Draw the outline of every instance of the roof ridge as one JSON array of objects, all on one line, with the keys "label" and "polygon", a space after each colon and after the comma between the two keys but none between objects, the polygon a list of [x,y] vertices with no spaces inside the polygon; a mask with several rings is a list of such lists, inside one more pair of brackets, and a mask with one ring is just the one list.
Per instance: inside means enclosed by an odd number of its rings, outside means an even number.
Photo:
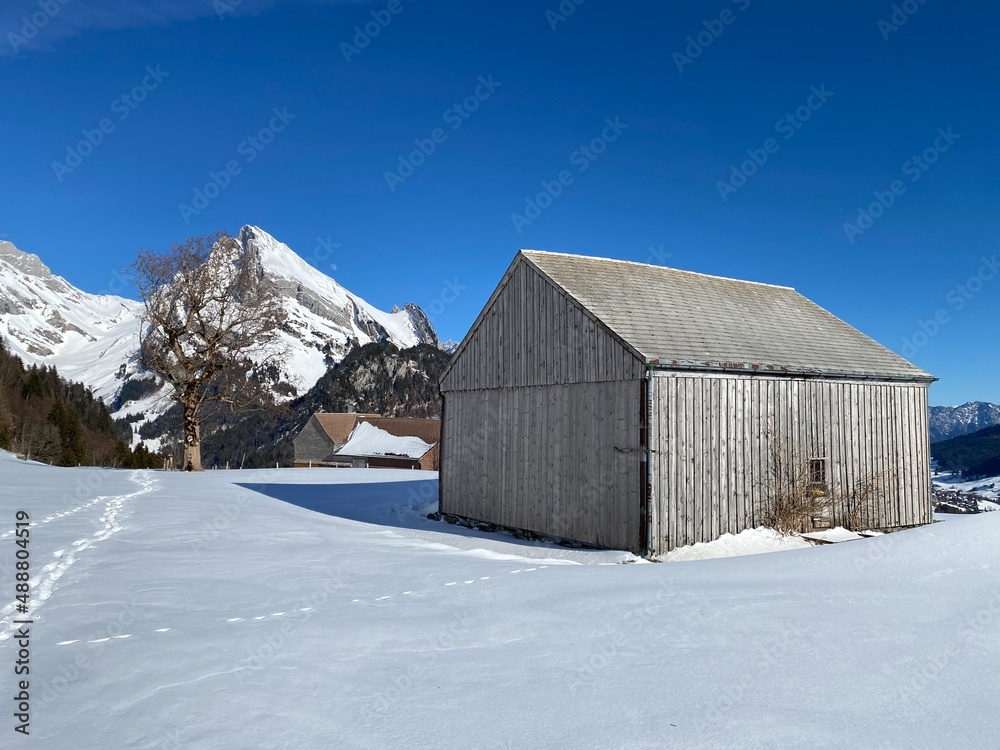
[{"label": "roof ridge", "polygon": [[517,255],[521,262],[549,280],[598,321],[638,358],[651,362],[701,363],[699,369],[711,368],[711,362],[760,364],[769,363],[802,371],[851,376],[865,373],[870,377],[934,379],[922,369],[791,287],[722,277],[646,263],[525,249]]},{"label": "roof ridge", "polygon": [[526,254],[534,253],[535,254],[611,262],[649,268],[654,268],[713,279],[787,290],[796,291],[794,287],[778,284],[741,279],[676,268],[669,266],[598,256],[582,255],[578,253],[571,253],[532,249],[521,249],[520,252]]}]

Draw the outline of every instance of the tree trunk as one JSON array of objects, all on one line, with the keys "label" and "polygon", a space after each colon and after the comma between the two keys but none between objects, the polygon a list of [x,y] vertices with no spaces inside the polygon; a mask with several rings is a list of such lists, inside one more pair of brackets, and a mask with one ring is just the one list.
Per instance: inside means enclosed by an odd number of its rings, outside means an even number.
[{"label": "tree trunk", "polygon": [[197,416],[195,407],[185,404],[183,408],[184,438],[184,449],[182,461],[182,471],[203,471],[200,448],[200,421]]}]

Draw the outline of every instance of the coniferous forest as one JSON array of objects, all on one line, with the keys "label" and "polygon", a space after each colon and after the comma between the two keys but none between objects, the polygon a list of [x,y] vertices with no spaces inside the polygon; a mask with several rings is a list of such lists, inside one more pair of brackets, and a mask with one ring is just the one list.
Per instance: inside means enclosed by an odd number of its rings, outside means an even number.
[{"label": "coniferous forest", "polygon": [[20,358],[10,352],[0,338],[0,448],[12,451],[25,458],[61,466],[98,465],[126,468],[146,468],[162,466],[162,457],[152,454],[141,442],[134,450],[130,449],[103,402],[94,397],[90,389],[79,383],[72,383],[60,377],[54,367],[34,366],[26,367]]}]

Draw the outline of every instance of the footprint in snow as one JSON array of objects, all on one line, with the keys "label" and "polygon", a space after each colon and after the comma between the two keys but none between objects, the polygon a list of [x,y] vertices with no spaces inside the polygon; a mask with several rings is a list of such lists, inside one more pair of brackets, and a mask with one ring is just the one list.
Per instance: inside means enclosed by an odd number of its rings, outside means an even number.
[{"label": "footprint in snow", "polygon": [[[99,502],[109,500],[113,496],[100,496],[86,503],[67,509],[62,512],[50,515],[40,520],[30,522],[29,527],[33,528],[76,513],[87,508],[91,507]],[[15,532],[13,529],[0,534],[0,539],[4,539],[13,536]]]}]

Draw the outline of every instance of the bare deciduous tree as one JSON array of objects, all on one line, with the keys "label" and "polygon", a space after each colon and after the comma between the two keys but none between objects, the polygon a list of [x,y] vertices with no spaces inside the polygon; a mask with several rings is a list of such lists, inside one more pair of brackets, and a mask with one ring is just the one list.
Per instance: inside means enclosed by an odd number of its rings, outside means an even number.
[{"label": "bare deciduous tree", "polygon": [[252,387],[261,380],[253,375],[277,361],[281,353],[275,345],[275,337],[286,316],[279,298],[264,277],[257,258],[244,250],[238,241],[224,233],[191,238],[162,254],[141,250],[131,270],[145,308],[140,350],[142,364],[165,379],[173,388],[172,398],[182,408],[184,437],[182,468],[201,471],[199,408],[208,400],[222,401],[235,406],[246,406],[261,395]]}]

